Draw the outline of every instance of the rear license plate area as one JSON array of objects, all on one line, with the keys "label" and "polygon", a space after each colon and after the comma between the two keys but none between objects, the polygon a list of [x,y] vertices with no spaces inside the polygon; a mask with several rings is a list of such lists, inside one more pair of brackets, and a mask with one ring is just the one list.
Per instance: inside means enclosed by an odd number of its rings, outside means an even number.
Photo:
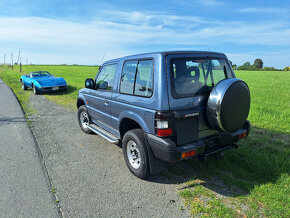
[{"label": "rear license plate area", "polygon": [[199,119],[198,115],[194,117],[190,117],[186,118],[175,119],[175,126],[177,137],[177,144],[180,145],[194,141],[198,139]]}]

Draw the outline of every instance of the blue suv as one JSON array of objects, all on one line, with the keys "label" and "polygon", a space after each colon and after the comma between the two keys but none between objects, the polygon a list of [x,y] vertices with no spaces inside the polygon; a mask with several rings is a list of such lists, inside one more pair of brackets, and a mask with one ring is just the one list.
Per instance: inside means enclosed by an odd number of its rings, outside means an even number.
[{"label": "blue suv", "polygon": [[144,178],[150,173],[157,172],[162,161],[175,162],[199,156],[206,158],[211,155],[217,154],[229,148],[237,148],[236,141],[247,137],[250,129],[250,124],[247,120],[250,106],[250,94],[248,86],[244,81],[237,79],[226,56],[222,53],[194,51],[169,51],[134,55],[108,61],[101,66],[94,79],[86,79],[84,88],[79,91],[77,101],[78,112],[77,116],[80,127],[86,133],[95,133],[116,144],[122,143],[122,147],[125,161],[130,171],[139,178]]}]

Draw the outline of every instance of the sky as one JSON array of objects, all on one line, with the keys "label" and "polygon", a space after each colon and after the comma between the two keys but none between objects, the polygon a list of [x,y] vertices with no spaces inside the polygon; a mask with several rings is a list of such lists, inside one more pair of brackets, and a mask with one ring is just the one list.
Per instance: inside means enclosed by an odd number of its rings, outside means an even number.
[{"label": "sky", "polygon": [[252,64],[256,58],[261,58],[266,66],[281,68],[290,65],[290,0],[284,0],[273,1],[257,0],[230,1],[226,0],[162,0],[156,1],[136,0],[132,1],[72,0],[32,0],[26,1],[22,0],[0,0],[0,63],[6,62],[11,62],[11,52],[16,61],[20,49],[22,63],[45,64],[86,64],[91,65],[100,64],[104,61],[115,58],[133,54],[161,51],[184,50],[216,51],[225,53],[234,64],[241,65],[248,61]]}]

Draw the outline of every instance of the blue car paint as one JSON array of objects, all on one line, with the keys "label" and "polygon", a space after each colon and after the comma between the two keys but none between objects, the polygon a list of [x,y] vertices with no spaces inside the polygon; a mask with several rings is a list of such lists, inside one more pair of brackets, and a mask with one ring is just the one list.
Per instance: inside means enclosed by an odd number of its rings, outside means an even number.
[{"label": "blue car paint", "polygon": [[62,86],[65,86],[66,88],[67,84],[63,77],[54,77],[54,76],[50,74],[50,76],[41,76],[33,77],[32,74],[36,73],[34,72],[29,73],[31,74],[23,75],[21,76],[20,81],[22,81],[27,87],[32,88],[32,84],[33,85],[40,91],[53,91],[50,89],[45,90],[42,88],[64,87]]},{"label": "blue car paint", "polygon": [[[80,90],[78,99],[80,99],[84,102],[89,102],[86,106],[93,122],[120,138],[120,123],[126,118],[133,120],[139,124],[145,132],[153,134],[155,133],[154,120],[155,112],[156,110],[160,111],[168,109],[169,105],[168,100],[167,88],[161,84],[162,82],[161,78],[166,77],[165,60],[163,53],[151,53],[149,54],[135,55],[118,59],[111,60],[104,63],[102,66],[113,63],[118,63],[117,71],[121,71],[123,67],[124,62],[128,60],[140,59],[152,59],[154,63],[153,82],[154,91],[150,98],[144,97],[133,96],[119,93],[120,80],[121,74],[116,72],[112,92],[106,92],[84,88]],[[87,97],[81,93],[90,93]],[[101,66],[95,78],[96,79],[101,69]],[[109,103],[105,107],[105,101]],[[130,106],[130,112],[128,112],[128,106]],[[162,96],[161,100],[159,96]]]},{"label": "blue car paint", "polygon": [[[107,94],[97,94],[105,91],[101,91],[85,88],[80,90],[78,98],[85,102],[89,102],[86,106],[93,122],[99,125],[103,128],[117,136],[120,137],[120,125],[123,119],[127,118],[133,120],[139,124],[145,133],[155,134],[155,125],[154,120],[156,111],[176,110],[190,107],[194,109],[195,107],[199,112],[207,97],[203,96],[200,96],[176,99],[172,98],[170,83],[163,84],[166,77],[168,82],[170,79],[166,71],[169,65],[168,60],[166,61],[169,57],[180,57],[184,56],[189,57],[217,57],[224,58],[229,63],[227,58],[223,53],[207,52],[181,52],[183,54],[171,52],[169,56],[167,56],[166,52],[156,52],[158,53],[139,54],[112,60],[106,62],[100,67],[95,79],[97,78],[99,73],[103,66],[108,64],[117,63],[118,65],[115,76],[113,88],[112,92],[104,92]],[[132,60],[141,60],[143,59],[152,59],[154,63],[153,78],[153,93],[151,97],[142,97],[124,94],[119,93],[121,74],[122,69],[125,61]],[[200,131],[204,131],[203,136],[212,134],[214,130],[209,130],[208,126],[203,125],[206,121],[200,119]],[[83,94],[84,92],[89,94],[86,98]],[[232,77],[235,77],[233,70],[232,73]],[[109,104],[105,107],[105,101]],[[95,103],[96,99],[98,99],[98,103]],[[171,103],[169,106],[169,100]],[[94,103],[92,104],[92,99]]]}]

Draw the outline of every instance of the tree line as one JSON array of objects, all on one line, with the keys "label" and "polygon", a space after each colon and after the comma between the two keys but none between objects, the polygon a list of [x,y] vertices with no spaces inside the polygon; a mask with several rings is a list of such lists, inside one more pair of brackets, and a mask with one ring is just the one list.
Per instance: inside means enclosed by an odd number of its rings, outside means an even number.
[{"label": "tree line", "polygon": [[[238,66],[236,64],[232,64],[233,69],[236,70],[244,70],[257,71],[261,70],[266,71],[281,71],[281,69],[277,69],[273,67],[265,67],[263,66],[264,64],[262,60],[262,59],[257,58],[259,59],[255,59],[254,64],[253,62],[252,66],[250,62],[246,62],[242,65]],[[286,71],[290,71],[290,67],[285,67],[284,70]]]}]

